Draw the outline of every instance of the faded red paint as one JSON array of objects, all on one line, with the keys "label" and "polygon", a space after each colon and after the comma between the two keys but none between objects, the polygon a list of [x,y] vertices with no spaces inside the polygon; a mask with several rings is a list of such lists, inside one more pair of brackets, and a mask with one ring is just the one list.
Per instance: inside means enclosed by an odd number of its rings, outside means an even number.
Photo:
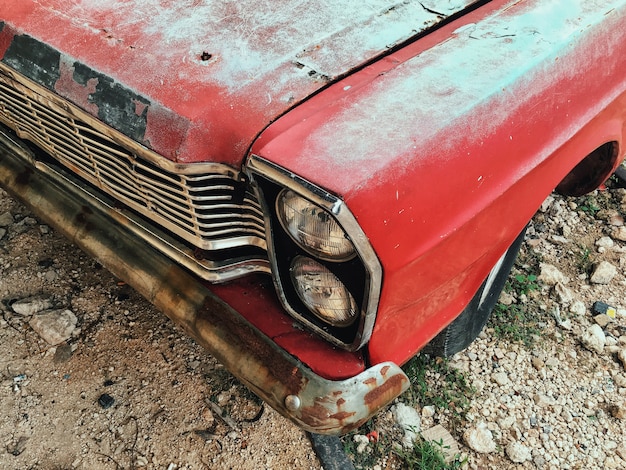
[{"label": "faded red paint", "polygon": [[8,28],[4,28],[0,32],[0,60],[3,58],[8,48],[12,42],[14,35],[13,30]]},{"label": "faded red paint", "polygon": [[269,127],[254,145],[252,151],[343,197],[367,235],[383,266],[384,280],[376,322],[367,351],[372,364],[388,360],[403,364],[461,312],[504,251],[512,243],[546,197],[578,162],[606,141],[618,142],[620,159],[625,154],[626,92],[623,78],[626,74],[625,30],[626,1],[575,2],[570,9],[562,9],[559,2],[496,0],[325,90]]},{"label": "faded red paint", "polygon": [[[295,328],[293,320],[280,307],[275,297],[275,292],[272,286],[267,283],[268,278],[260,275],[246,277],[226,284],[206,286],[213,292],[228,303],[279,345],[296,356],[316,373],[328,379],[339,380],[354,376],[361,372],[365,369],[365,361],[362,352],[348,352],[338,349],[311,333]],[[335,392],[340,395],[342,391]]]}]

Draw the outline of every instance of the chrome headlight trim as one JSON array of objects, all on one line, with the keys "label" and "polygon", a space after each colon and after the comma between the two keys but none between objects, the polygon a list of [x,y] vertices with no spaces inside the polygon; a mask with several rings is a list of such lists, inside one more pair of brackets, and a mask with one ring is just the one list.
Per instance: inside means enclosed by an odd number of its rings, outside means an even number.
[{"label": "chrome headlight trim", "polygon": [[266,237],[270,261],[273,273],[278,273],[277,258],[269,211],[274,211],[274,207],[269,207],[256,178],[257,176],[267,179],[281,187],[291,190],[331,213],[348,236],[356,248],[357,255],[366,272],[366,282],[356,336],[351,343],[345,343],[309,321],[289,304],[280,276],[276,274],[273,278],[280,301],[288,312],[329,341],[347,350],[357,350],[369,341],[374,325],[380,297],[382,282],[382,266],[368,239],[354,216],[341,199],[295,174],[259,156],[252,154],[246,164],[246,171],[256,191],[263,207],[266,226]]}]

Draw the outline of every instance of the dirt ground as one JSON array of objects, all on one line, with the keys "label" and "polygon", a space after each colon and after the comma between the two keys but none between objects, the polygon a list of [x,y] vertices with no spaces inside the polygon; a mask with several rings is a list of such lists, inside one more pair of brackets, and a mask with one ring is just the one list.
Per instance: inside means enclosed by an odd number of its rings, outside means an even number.
[{"label": "dirt ground", "polygon": [[[0,190],[0,215],[9,212],[14,220],[0,240],[0,469],[130,469],[134,468],[175,469],[236,469],[283,468],[319,469],[320,465],[305,433],[264,405],[179,329],[134,292],[73,246],[35,219],[21,206]],[[34,297],[52,302],[55,308],[71,310],[79,320],[69,341],[52,348],[28,325],[28,318],[13,312],[10,306],[13,302]],[[219,418],[220,410],[232,419],[229,425]],[[219,408],[209,407],[208,400],[215,402]]]},{"label": "dirt ground", "polygon": [[[163,315],[103,268],[43,224],[0,189],[0,469],[319,469],[321,466],[305,433],[263,404]],[[623,420],[604,410],[604,402],[620,400],[626,406],[613,382],[624,375],[623,368],[609,353],[593,354],[580,344],[580,335],[595,322],[589,311],[574,315],[562,305],[562,319],[572,323],[566,328],[554,321],[552,311],[565,301],[550,287],[545,287],[535,293],[544,300],[543,340],[524,353],[522,345],[503,345],[487,333],[457,359],[472,383],[482,383],[482,393],[472,399],[472,412],[483,418],[501,413],[503,393],[493,384],[493,349],[501,346],[516,349],[514,356],[529,358],[509,371],[511,399],[537,393],[527,387],[530,383],[549,385],[562,389],[548,392],[553,396],[568,396],[569,384],[579,384],[575,392],[585,398],[582,415],[563,428],[563,438],[557,443],[571,438],[586,444],[577,448],[578,463],[598,452],[612,462],[624,461],[613,456],[615,449],[605,450],[604,438],[618,446],[618,453],[626,455],[626,443],[620,436]],[[568,287],[574,298],[584,303],[587,311],[596,299],[623,307],[626,280],[626,247],[617,241],[615,247],[603,249],[597,243],[623,225],[623,214],[626,213],[626,191],[615,192],[612,204],[620,210],[599,210],[591,202],[558,200],[534,218],[529,243],[545,263],[556,265],[570,280]],[[69,340],[53,348],[29,324],[30,317],[14,312],[15,301],[46,300],[55,309],[69,309],[77,317],[77,325]],[[552,438],[533,447],[534,460],[520,465],[510,462],[502,449],[490,454],[476,454],[463,444],[459,429],[450,428],[472,468],[584,468],[575,463],[570,467],[538,463]],[[595,262],[608,261],[617,267],[617,277],[610,284],[590,284],[586,272]],[[554,368],[531,366],[530,357],[540,357],[544,349],[557,359]],[[560,429],[563,416],[544,410],[540,414],[550,427]],[[609,328],[614,339],[623,336],[626,327],[621,320]],[[531,444],[536,429],[521,428],[520,435]],[[595,396],[594,381],[604,381],[598,390],[607,392],[603,402]],[[552,451],[553,457],[558,462],[566,462],[566,451]],[[518,424],[527,421],[524,410],[513,407],[508,413],[521,413]],[[500,445],[511,438],[499,424]],[[589,388],[591,399],[577,389]],[[380,469],[398,468],[383,462]],[[552,379],[537,382],[542,373]],[[533,410],[533,403],[516,406]],[[583,421],[592,414],[593,421]],[[572,428],[580,420],[580,428]]]}]

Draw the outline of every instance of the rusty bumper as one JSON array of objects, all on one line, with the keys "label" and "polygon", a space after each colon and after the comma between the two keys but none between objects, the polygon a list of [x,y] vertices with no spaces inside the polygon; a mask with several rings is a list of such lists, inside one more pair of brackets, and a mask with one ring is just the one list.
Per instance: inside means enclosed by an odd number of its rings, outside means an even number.
[{"label": "rusty bumper", "polygon": [[383,362],[349,379],[337,381],[328,380],[312,372],[307,366],[280,347],[204,286],[200,281],[144,240],[151,235],[123,215],[108,202],[70,178],[35,160],[31,151],[9,132],[0,127],[0,184],[48,224],[54,227],[117,276],[124,280],[180,326],[253,391],[278,411],[308,431],[325,434],[340,434],[356,428],[408,387],[408,378],[396,364]]}]

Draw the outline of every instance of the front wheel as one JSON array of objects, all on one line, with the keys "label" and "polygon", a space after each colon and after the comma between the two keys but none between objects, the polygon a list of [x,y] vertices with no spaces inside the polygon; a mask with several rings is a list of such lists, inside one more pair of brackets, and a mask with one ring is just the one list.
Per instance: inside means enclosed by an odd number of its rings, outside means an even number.
[{"label": "front wheel", "polygon": [[449,357],[469,346],[482,330],[495,306],[512,268],[524,238],[526,228],[525,228],[494,266],[481,286],[462,313],[445,328],[427,345],[423,348],[422,352],[432,356]]}]

